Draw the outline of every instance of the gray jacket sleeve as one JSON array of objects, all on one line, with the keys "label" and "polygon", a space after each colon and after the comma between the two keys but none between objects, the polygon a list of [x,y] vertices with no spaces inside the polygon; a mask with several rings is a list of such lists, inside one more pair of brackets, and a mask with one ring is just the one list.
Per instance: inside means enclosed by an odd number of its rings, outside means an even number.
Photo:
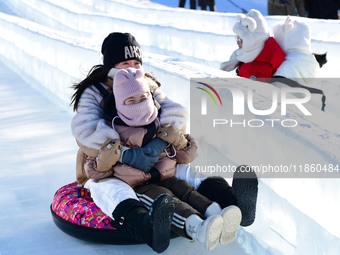
[{"label": "gray jacket sleeve", "polygon": [[80,99],[77,111],[71,122],[72,133],[76,140],[83,145],[92,148],[96,149],[100,149],[103,144],[109,139],[114,140],[119,140],[119,135],[113,128],[106,124],[106,122],[103,116],[103,110],[100,105],[100,103],[102,100],[102,95],[93,85],[85,90]]}]

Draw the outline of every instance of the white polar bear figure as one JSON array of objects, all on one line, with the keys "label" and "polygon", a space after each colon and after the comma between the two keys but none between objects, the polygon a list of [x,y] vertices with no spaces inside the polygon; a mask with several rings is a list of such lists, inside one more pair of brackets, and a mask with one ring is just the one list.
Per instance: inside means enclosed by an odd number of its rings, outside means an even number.
[{"label": "white polar bear figure", "polygon": [[[295,86],[308,89],[312,94],[321,94],[321,109],[324,110],[326,98],[322,90],[313,87],[317,84],[313,84],[319,68],[320,68],[319,64],[311,50],[311,34],[310,27],[304,22],[297,20],[293,20],[288,16],[284,22],[273,25],[273,35],[274,37],[285,53],[285,59],[273,75],[274,78],[272,82],[276,87]],[[320,101],[313,96],[311,103],[315,105],[320,104]],[[295,96],[299,97],[302,96],[298,94]],[[281,79],[274,79],[278,77]]]},{"label": "white polar bear figure", "polygon": [[273,26],[273,33],[274,37],[284,51],[286,55],[284,62],[280,66],[274,74],[274,76],[283,76],[294,80],[299,79],[300,83],[302,78],[302,82],[306,85],[308,84],[308,78],[315,78],[318,70],[319,69],[319,65],[311,51],[311,34],[310,27],[304,22],[296,20],[293,20],[288,16],[284,23],[278,23]]}]

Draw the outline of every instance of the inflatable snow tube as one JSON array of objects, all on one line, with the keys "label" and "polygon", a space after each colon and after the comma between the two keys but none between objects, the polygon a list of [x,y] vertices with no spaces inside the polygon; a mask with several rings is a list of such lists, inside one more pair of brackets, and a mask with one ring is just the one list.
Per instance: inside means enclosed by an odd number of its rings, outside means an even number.
[{"label": "inflatable snow tube", "polygon": [[138,244],[139,242],[129,236],[124,230],[124,228],[116,228],[112,225],[113,221],[110,217],[103,213],[100,208],[96,206],[92,199],[88,190],[82,187],[78,187],[76,182],[65,185],[58,189],[55,194],[51,206],[51,211],[54,222],[59,229],[72,236],[86,241],[111,244]]},{"label": "inflatable snow tube", "polygon": [[[57,190],[54,196],[52,203],[50,207],[53,220],[57,227],[66,233],[72,236],[86,241],[109,244],[141,244],[141,243],[130,237],[125,231],[123,227],[116,228],[113,224],[113,220],[109,216],[102,212],[100,208],[96,206],[96,205],[91,197],[89,190],[77,186],[77,182],[74,182],[61,187]],[[171,238],[179,237],[176,234],[172,233]]]}]

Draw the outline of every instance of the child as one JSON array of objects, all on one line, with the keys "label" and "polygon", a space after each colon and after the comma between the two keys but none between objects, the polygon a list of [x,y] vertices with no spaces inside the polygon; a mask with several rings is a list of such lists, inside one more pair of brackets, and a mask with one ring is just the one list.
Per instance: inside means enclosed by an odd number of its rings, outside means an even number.
[{"label": "child", "polygon": [[221,69],[227,71],[231,71],[237,68],[237,74],[242,77],[249,78],[255,80],[259,79],[266,80],[270,80],[277,69],[284,60],[285,56],[284,52],[274,38],[270,36],[268,24],[265,19],[259,11],[252,9],[246,15],[242,14],[239,17],[238,22],[236,22],[233,28],[234,33],[237,35],[237,43],[239,48],[233,52],[229,60],[221,64]]},{"label": "child", "polygon": [[[173,137],[180,146],[176,149],[171,145],[149,171],[142,171],[126,164],[115,164],[112,169],[99,169],[105,164],[98,164],[95,158],[88,158],[85,165],[88,176],[98,178],[107,177],[108,173],[125,181],[132,186],[136,186],[135,191],[142,201],[151,200],[163,193],[171,194],[175,202],[175,211],[172,230],[179,235],[204,243],[207,250],[213,250],[219,243],[224,244],[234,240],[241,220],[241,213],[239,208],[235,206],[230,206],[222,210],[218,204],[201,195],[187,182],[174,177],[177,163],[186,164],[192,161],[196,155],[197,148],[194,140],[187,136],[188,140],[179,133],[179,137]],[[118,116],[113,119],[112,124],[118,133],[123,144],[131,148],[140,147],[156,136],[159,124],[157,120],[158,110],[151,95],[150,88],[146,80],[142,69],[129,68],[120,70],[114,75],[113,92]],[[97,157],[104,161],[105,156],[100,153]],[[159,184],[146,184],[151,182]],[[121,156],[124,157],[124,151]]]}]

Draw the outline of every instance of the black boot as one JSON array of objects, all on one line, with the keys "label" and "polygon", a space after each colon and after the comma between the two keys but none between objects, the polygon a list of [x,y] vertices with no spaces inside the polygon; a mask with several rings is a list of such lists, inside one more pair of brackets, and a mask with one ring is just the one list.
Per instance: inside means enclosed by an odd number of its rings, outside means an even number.
[{"label": "black boot", "polygon": [[249,226],[253,223],[255,219],[257,198],[258,190],[258,180],[255,172],[248,166],[238,166],[233,176],[232,188],[236,197],[237,201],[237,205],[240,209],[242,213],[242,217],[241,226]]},{"label": "black boot", "polygon": [[197,189],[197,191],[203,195],[211,200],[216,202],[219,204],[221,208],[225,208],[228,206],[233,205],[237,205],[237,201],[232,188],[229,185],[227,181],[223,178],[219,176],[215,176],[213,177],[209,177],[206,179],[202,181],[202,182]]},{"label": "black boot", "polygon": [[116,208],[112,215],[115,220],[125,227],[126,232],[132,237],[138,241],[146,243],[156,252],[160,253],[166,250],[169,246],[171,233],[171,224],[175,206],[172,197],[167,194],[163,194],[154,200],[151,209],[147,210],[143,203],[134,199],[128,199],[120,203]]}]

